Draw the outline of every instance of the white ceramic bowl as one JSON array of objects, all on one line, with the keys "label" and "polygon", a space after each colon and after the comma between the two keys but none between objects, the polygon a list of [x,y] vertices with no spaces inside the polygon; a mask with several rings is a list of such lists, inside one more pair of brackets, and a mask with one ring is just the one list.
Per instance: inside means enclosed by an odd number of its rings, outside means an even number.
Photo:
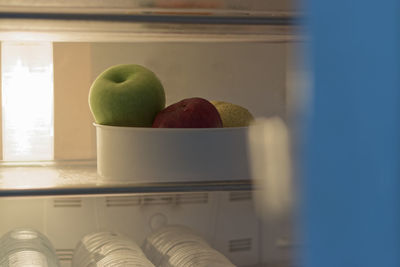
[{"label": "white ceramic bowl", "polygon": [[97,166],[98,172],[103,178],[119,181],[150,182],[218,181],[250,179],[247,151],[247,141],[248,127],[226,128],[179,129],[175,128],[148,128],[107,126],[95,124],[97,140]]}]

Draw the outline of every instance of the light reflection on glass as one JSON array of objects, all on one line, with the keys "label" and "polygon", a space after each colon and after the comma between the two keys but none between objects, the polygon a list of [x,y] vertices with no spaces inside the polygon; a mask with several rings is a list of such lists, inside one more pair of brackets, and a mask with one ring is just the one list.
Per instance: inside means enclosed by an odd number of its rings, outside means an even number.
[{"label": "light reflection on glass", "polygon": [[290,153],[290,139],[287,127],[280,118],[274,117],[269,119],[261,118],[257,119],[256,123],[250,127],[249,138],[249,153],[251,165],[252,178],[256,189],[254,192],[257,210],[263,215],[281,215],[286,213],[291,210],[293,201],[292,166]]}]

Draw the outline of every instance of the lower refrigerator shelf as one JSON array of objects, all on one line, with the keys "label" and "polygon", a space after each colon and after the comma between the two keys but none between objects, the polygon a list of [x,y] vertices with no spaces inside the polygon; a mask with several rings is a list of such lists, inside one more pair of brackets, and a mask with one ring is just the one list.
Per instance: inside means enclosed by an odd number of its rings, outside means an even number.
[{"label": "lower refrigerator shelf", "polygon": [[45,162],[27,163],[2,163],[0,170],[0,197],[46,196],[91,195],[103,195],[145,193],[172,192],[190,192],[213,191],[247,191],[252,190],[252,184],[250,179],[226,181],[199,181],[177,182],[146,182],[144,178],[142,182],[112,181],[108,181],[97,174],[96,161],[85,160],[83,161]]}]

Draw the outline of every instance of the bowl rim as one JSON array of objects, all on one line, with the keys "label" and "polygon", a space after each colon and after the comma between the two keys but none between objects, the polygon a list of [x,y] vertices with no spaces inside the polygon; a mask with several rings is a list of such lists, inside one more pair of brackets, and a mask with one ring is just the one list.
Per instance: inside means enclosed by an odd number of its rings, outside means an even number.
[{"label": "bowl rim", "polygon": [[133,131],[139,131],[160,132],[177,132],[181,133],[190,132],[225,132],[240,131],[244,131],[248,130],[251,126],[239,127],[235,127],[207,128],[160,128],[144,127],[124,126],[120,126],[104,125],[96,123],[92,124],[97,128],[112,130]]}]

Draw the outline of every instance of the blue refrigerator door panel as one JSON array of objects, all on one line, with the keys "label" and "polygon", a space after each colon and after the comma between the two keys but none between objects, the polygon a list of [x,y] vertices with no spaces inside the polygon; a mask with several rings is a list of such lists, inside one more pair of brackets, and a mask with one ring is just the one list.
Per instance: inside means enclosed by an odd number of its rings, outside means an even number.
[{"label": "blue refrigerator door panel", "polygon": [[400,2],[396,0],[376,1],[366,0],[340,0],[334,1],[306,0],[305,34],[309,37],[305,53],[312,71],[311,76],[311,96],[303,118],[305,125],[304,145],[302,155],[303,172],[300,178],[300,237],[302,244],[299,255],[300,266],[310,267],[400,267],[400,87]]}]

